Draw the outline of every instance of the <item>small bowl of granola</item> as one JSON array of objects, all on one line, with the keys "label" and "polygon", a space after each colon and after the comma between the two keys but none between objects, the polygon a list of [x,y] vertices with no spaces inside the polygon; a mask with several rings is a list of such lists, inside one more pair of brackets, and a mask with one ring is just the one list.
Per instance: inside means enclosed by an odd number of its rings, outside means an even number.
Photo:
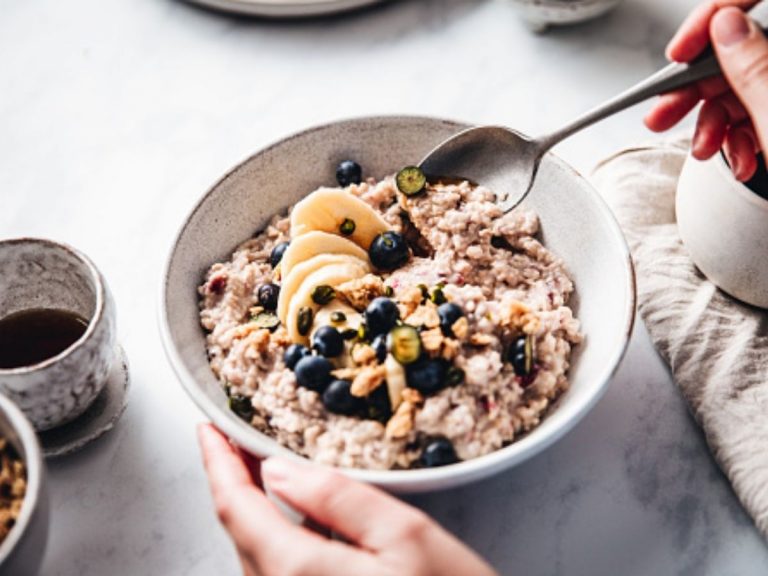
[{"label": "small bowl of granola", "polygon": [[494,202],[494,191],[460,178],[428,178],[414,165],[433,146],[466,126],[430,118],[387,117],[351,120],[308,130],[255,154],[220,180],[196,207],[179,234],[166,269],[161,309],[161,331],[169,358],[188,393],[226,434],[242,447],[260,456],[282,453],[341,468],[351,476],[396,491],[423,491],[463,484],[521,462],[558,439],[583,416],[602,394],[626,347],[634,317],[634,278],[626,244],[613,218],[594,189],[552,154],[545,159],[533,192],[525,206],[505,215]]},{"label": "small bowl of granola", "polygon": [[4,396],[0,394],[0,573],[7,574],[31,575],[36,574],[44,555],[49,525],[49,505],[46,484],[46,474],[40,446],[32,425],[16,405]]}]

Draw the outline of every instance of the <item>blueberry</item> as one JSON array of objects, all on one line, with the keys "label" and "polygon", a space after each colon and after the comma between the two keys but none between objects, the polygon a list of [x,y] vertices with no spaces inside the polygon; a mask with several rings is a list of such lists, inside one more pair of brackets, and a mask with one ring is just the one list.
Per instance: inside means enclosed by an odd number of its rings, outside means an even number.
[{"label": "blueberry", "polygon": [[404,265],[409,259],[409,250],[405,239],[402,235],[392,231],[388,231],[380,234],[375,237],[369,248],[369,257],[373,265],[379,270],[390,271],[398,268]]},{"label": "blueberry", "polygon": [[283,242],[274,246],[270,254],[270,258],[269,258],[271,266],[274,268],[280,263],[285,252],[289,245],[289,242]]},{"label": "blueberry", "polygon": [[383,363],[385,361],[387,354],[387,344],[386,346],[387,334],[380,334],[375,337],[371,345],[375,352],[376,352],[376,356],[379,363]]},{"label": "blueberry", "polygon": [[425,395],[431,395],[445,388],[448,384],[447,374],[448,366],[446,360],[439,359],[423,359],[410,365],[406,366],[406,374],[408,385]]},{"label": "blueberry", "polygon": [[368,306],[365,311],[365,321],[368,328],[368,333],[370,337],[375,337],[381,334],[386,334],[396,325],[399,318],[399,310],[395,302],[385,297],[377,297]]},{"label": "blueberry", "polygon": [[362,170],[359,164],[350,160],[345,160],[338,165],[336,171],[336,178],[340,186],[345,187],[351,184],[359,184],[362,180]]},{"label": "blueberry", "polygon": [[344,341],[342,336],[336,328],[329,326],[322,326],[312,335],[312,347],[319,355],[329,358],[333,358],[339,356],[342,352],[344,348]]},{"label": "blueberry", "polygon": [[438,313],[440,320],[440,326],[444,335],[449,336],[453,336],[452,325],[464,315],[462,308],[456,304],[448,302],[440,305],[438,308]]},{"label": "blueberry", "polygon": [[323,393],[322,400],[325,407],[328,411],[336,414],[347,415],[354,415],[359,413],[365,409],[365,401],[361,398],[356,397],[351,394],[351,382],[347,380],[336,380],[331,382]]},{"label": "blueberry", "polygon": [[298,362],[303,358],[311,356],[311,351],[305,346],[298,344],[291,344],[286,350],[284,354],[284,363],[289,369],[294,370]]},{"label": "blueberry", "polygon": [[294,369],[296,378],[298,385],[321,393],[331,380],[331,371],[333,367],[329,361],[325,358],[320,356],[307,356],[298,361]]},{"label": "blueberry", "polygon": [[448,439],[442,438],[438,438],[431,441],[424,449],[421,459],[424,466],[429,467],[435,467],[453,464],[459,461],[458,457],[452,444]]},{"label": "blueberry", "polygon": [[392,410],[387,385],[380,385],[365,398],[367,406],[367,415],[368,419],[376,420],[380,422],[385,423],[389,420],[392,415]]},{"label": "blueberry", "polygon": [[534,361],[533,337],[529,336],[521,336],[512,343],[507,352],[507,359],[512,365],[517,376],[526,376],[530,375],[533,369]]},{"label": "blueberry", "polygon": [[264,309],[272,311],[276,310],[280,291],[280,287],[278,285],[271,283],[266,283],[259,287],[257,294],[259,303]]}]

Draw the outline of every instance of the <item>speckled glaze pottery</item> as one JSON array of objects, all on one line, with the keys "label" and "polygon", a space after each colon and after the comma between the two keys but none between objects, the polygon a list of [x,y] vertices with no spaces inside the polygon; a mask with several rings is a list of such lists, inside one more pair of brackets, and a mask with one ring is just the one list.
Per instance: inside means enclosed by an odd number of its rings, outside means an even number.
[{"label": "speckled glaze pottery", "polygon": [[[294,454],[241,420],[228,407],[225,392],[209,367],[203,330],[199,324],[198,288],[207,269],[215,262],[228,259],[235,247],[264,227],[273,214],[282,212],[318,187],[335,183],[335,168],[341,160],[352,158],[360,163],[366,175],[381,178],[417,161],[443,140],[468,126],[457,122],[421,117],[373,117],[338,122],[306,130],[261,150],[230,171],[204,195],[185,222],[171,250],[163,280],[159,323],[167,355],[186,391],[214,423],[242,448],[261,456]],[[635,306],[635,289],[632,263],[624,237],[607,206],[593,188],[567,164],[549,153],[544,159],[535,184],[526,204],[537,211],[541,220],[541,237],[547,246],[563,258],[574,279],[576,291],[571,303],[582,323],[585,342],[574,350],[570,375],[571,387],[537,428],[510,445],[482,457],[439,468],[392,471],[343,469],[350,476],[396,492],[423,492],[461,485],[493,474],[528,459],[562,437],[592,408],[605,390],[624,353],[632,329]]]},{"label": "speckled glaze pottery", "polygon": [[114,300],[101,274],[86,256],[69,246],[42,239],[21,238],[0,241],[0,318],[25,309],[40,308],[54,308],[76,313],[90,322],[82,337],[71,346],[59,354],[34,365],[10,369],[0,369],[0,390],[19,406],[39,432],[73,421],[88,408],[103,388],[115,357],[116,325]]},{"label": "speckled glaze pottery", "polygon": [[575,24],[599,17],[612,9],[623,0],[511,0],[530,28],[538,32],[546,30],[550,25],[564,25]]},{"label": "speckled glaze pottery", "polygon": [[8,440],[24,461],[27,474],[27,487],[20,514],[15,525],[6,538],[0,545],[0,574],[6,575],[31,576],[37,573],[43,559],[48,535],[50,511],[46,477],[46,470],[37,436],[29,421],[12,401],[0,394],[0,436]]},{"label": "speckled glaze pottery", "polygon": [[717,154],[703,163],[689,155],[683,167],[678,184],[676,200],[676,212],[679,234],[693,261],[702,273],[720,289],[742,301],[758,307],[768,308],[768,200],[749,189],[746,185],[736,180],[721,154]]},{"label": "speckled glaze pottery", "polygon": [[335,14],[357,9],[384,1],[385,0],[188,0],[210,8],[232,13],[271,18],[303,18]]}]

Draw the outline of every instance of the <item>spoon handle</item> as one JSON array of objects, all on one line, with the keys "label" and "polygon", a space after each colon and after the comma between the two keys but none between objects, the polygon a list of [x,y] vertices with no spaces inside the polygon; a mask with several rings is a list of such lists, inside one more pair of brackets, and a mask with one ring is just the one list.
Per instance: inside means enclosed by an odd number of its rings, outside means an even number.
[{"label": "spoon handle", "polygon": [[[591,110],[560,129],[537,139],[542,154],[564,139],[588,126],[651,97],[668,92],[721,73],[720,66],[712,49],[708,48],[703,54],[690,63],[672,63],[624,92]],[[764,0],[752,8],[749,12],[750,17],[766,32],[768,28],[768,1]]]}]

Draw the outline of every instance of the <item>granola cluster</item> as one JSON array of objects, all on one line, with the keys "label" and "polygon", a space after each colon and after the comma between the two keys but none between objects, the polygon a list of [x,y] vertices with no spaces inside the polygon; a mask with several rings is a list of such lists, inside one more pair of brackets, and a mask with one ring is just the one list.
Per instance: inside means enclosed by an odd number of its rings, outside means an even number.
[{"label": "granola cluster", "polygon": [[11,444],[4,438],[0,438],[0,544],[7,537],[19,517],[26,491],[27,480],[25,467],[23,462]]}]

